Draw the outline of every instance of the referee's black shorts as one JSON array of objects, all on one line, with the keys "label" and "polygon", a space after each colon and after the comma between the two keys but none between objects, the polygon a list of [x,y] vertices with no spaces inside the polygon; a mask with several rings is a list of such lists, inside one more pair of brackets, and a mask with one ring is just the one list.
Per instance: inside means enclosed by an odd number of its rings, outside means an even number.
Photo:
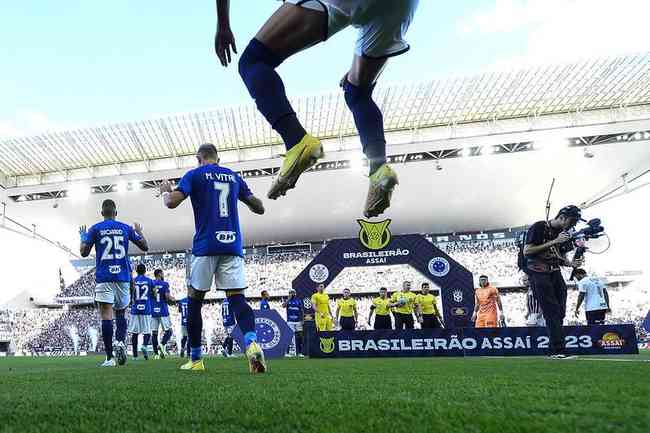
[{"label": "referee's black shorts", "polygon": [[344,330],[354,330],[356,325],[354,317],[341,317],[340,320],[341,329]]},{"label": "referee's black shorts", "polygon": [[600,310],[586,311],[586,317],[588,325],[603,324],[604,324],[606,314],[606,310],[602,309],[604,310]]},{"label": "referee's black shorts", "polygon": [[412,313],[406,314],[394,312],[395,322],[395,329],[414,329],[414,321]]},{"label": "referee's black shorts", "polygon": [[431,329],[440,328],[442,327],[440,322],[437,316],[433,314],[423,314],[422,317],[422,329]]},{"label": "referee's black shorts", "polygon": [[374,328],[376,330],[392,329],[392,325],[391,318],[389,314],[385,315],[375,315]]}]

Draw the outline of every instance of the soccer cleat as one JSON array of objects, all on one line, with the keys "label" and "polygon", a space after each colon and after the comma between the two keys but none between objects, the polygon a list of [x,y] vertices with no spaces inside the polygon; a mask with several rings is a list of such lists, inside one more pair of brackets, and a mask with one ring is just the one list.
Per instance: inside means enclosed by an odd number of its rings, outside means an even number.
[{"label": "soccer cleat", "polygon": [[157,360],[161,359],[161,356],[159,354],[155,354],[154,357],[155,360]]},{"label": "soccer cleat", "polygon": [[181,364],[180,370],[204,371],[205,369],[204,362],[203,364],[203,359],[199,359],[201,360],[195,361],[190,360],[186,363],[182,365]]},{"label": "soccer cleat", "polygon": [[109,361],[109,359],[105,360],[101,365],[100,363],[100,367],[115,367],[116,365],[115,361],[112,357]]},{"label": "soccer cleat", "polygon": [[267,367],[262,349],[258,346],[257,342],[253,341],[246,350],[246,355],[248,359],[249,363],[249,371],[253,374],[259,373],[263,373],[267,372]]},{"label": "soccer cleat", "polygon": [[160,357],[161,359],[165,359],[166,355],[167,357],[167,352],[165,346],[161,345],[159,347],[159,351]]},{"label": "soccer cleat", "polygon": [[397,175],[388,164],[384,164],[369,177],[369,187],[364,212],[365,217],[369,218],[377,216],[381,214],[389,207],[392,194],[395,187],[399,183]]},{"label": "soccer cleat", "polygon": [[301,174],[316,164],[317,160],[323,157],[324,153],[322,143],[316,138],[307,133],[300,142],[287,151],[281,168],[273,182],[268,194],[268,198],[275,200],[281,196],[284,196],[288,190],[294,188],[298,179]]},{"label": "soccer cleat", "polygon": [[127,359],[126,350],[124,342],[119,341],[114,345],[114,349],[115,355],[117,359],[117,364],[121,366],[126,364]]}]

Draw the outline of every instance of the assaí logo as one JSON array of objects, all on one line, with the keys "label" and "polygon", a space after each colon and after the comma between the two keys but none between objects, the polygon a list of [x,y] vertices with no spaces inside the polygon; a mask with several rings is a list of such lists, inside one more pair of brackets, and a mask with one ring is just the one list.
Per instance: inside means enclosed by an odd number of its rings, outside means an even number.
[{"label": "assa\u00ed logo", "polygon": [[604,349],[620,349],[624,347],[625,340],[620,337],[617,333],[613,332],[608,332],[602,335],[602,339],[598,340],[598,344]]}]

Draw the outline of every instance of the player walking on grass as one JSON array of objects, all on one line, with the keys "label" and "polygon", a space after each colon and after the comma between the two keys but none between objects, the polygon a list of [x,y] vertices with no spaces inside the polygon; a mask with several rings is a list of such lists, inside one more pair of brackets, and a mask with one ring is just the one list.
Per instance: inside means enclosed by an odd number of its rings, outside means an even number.
[{"label": "player walking on grass", "polygon": [[[265,23],[241,55],[239,62],[239,72],[258,109],[283,140],[287,151],[283,164],[268,193],[269,198],[276,199],[294,187],[300,175],[324,156],[322,142],[305,131],[287,98],[283,82],[275,70],[287,58],[322,41],[349,26],[359,29],[352,65],[341,81],[346,103],[352,113],[360,138],[363,151],[369,162],[369,187],[364,212],[365,217],[380,216],[390,205],[391,195],[398,182],[397,175],[386,162],[386,146],[382,113],[372,98],[374,87],[389,58],[406,52],[410,47],[404,39],[420,0],[287,0]],[[229,0],[216,0],[218,20],[218,26],[215,38],[215,49],[223,67],[231,62],[231,49],[237,53],[229,18]]]},{"label": "player walking on grass", "polygon": [[124,365],[126,361],[126,342],[127,322],[125,316],[125,311],[130,302],[131,269],[128,254],[129,242],[132,242],[143,251],[148,251],[148,244],[142,233],[142,227],[135,222],[134,228],[121,222],[116,221],[117,211],[115,202],[109,199],[102,203],[101,214],[105,220],[94,225],[87,231],[85,226],[80,226],[80,253],[81,257],[87,257],[94,246],[96,254],[96,278],[95,297],[101,320],[102,337],[106,353],[106,359],[100,366],[107,367],[116,366],[113,357],[113,315],[115,315],[116,328],[115,335],[115,354],[119,365]]},{"label": "player walking on grass", "polygon": [[190,198],[193,209],[196,233],[193,240],[192,259],[188,289],[188,331],[190,343],[190,361],[180,367],[184,370],[205,370],[201,349],[202,318],[201,311],[204,296],[211,288],[213,279],[218,290],[224,290],[235,318],[244,336],[246,353],[251,373],[264,373],[267,368],[262,350],[256,341],[255,320],[253,310],[248,304],[244,295],[247,284],[245,274],[242,241],[237,205],[239,200],[246,204],[253,213],[264,214],[264,207],[261,201],[253,195],[246,183],[238,174],[229,169],[218,164],[219,160],[216,147],[211,144],[202,144],[196,154],[199,166],[187,172],[182,178],[178,186],[173,191],[170,182],[163,182],[160,187],[165,206],[171,209],[178,207],[186,198]]},{"label": "player walking on grass", "polygon": [[[153,300],[152,311],[152,339],[153,349],[156,359],[160,358],[164,359],[167,355],[166,346],[172,335],[172,327],[169,312],[168,303],[176,301],[170,294],[169,284],[164,279],[164,274],[162,269],[155,269],[154,274],[155,279],[154,284],[155,296]],[[162,340],[159,345],[158,334],[158,329],[163,328],[163,335]]]},{"label": "player walking on grass", "polygon": [[138,357],[138,335],[143,333],[143,344],[142,350],[145,361],[149,359],[149,354],[152,350],[151,344],[152,322],[152,307],[153,301],[156,295],[153,280],[146,276],[146,266],[141,263],[136,266],[136,271],[137,275],[133,282],[131,317],[129,325],[129,332],[131,333],[133,357],[136,361]]}]

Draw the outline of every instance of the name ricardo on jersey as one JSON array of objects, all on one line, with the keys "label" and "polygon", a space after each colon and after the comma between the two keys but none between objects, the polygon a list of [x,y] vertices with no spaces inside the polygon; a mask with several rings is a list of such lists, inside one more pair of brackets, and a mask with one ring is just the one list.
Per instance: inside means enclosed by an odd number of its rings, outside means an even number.
[{"label": "name ricardo on jersey", "polygon": [[406,256],[410,254],[410,251],[407,249],[398,249],[400,248],[394,250],[378,251],[349,252],[343,253],[343,259],[366,259],[365,263],[368,264],[383,263],[387,263],[387,257],[393,257]]},{"label": "name ricardo on jersey", "polygon": [[222,173],[218,173],[206,172],[208,173],[204,173],[205,179],[208,180],[216,180],[224,182],[235,182],[235,178],[234,175],[230,174]]},{"label": "name ricardo on jersey", "polygon": [[100,230],[99,233],[100,236],[117,235],[122,235],[124,234],[122,229],[107,229],[103,230]]}]

